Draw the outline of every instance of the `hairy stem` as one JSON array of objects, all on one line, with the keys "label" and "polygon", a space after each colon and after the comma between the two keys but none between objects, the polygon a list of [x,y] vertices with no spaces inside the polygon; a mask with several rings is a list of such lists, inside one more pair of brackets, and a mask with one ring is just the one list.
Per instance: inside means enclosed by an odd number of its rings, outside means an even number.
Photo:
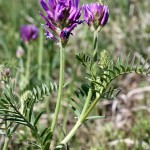
[{"label": "hairy stem", "polygon": [[94,39],[93,43],[94,53],[93,54],[94,62],[97,61],[97,57],[98,47],[98,32],[96,31],[94,31]]},{"label": "hairy stem", "polygon": [[39,30],[41,30],[40,34],[39,43],[39,48],[38,61],[38,67],[39,65],[38,74],[38,79],[41,80],[42,74],[42,58],[43,54],[42,56],[43,52],[43,27],[41,27],[41,29]]},{"label": "hairy stem", "polygon": [[[91,108],[90,106],[90,109],[88,109],[90,101],[92,97],[92,89],[91,87],[88,92],[88,95],[85,103],[80,116],[78,120],[75,125],[66,137],[61,141],[60,146],[59,144],[56,148],[60,149],[73,137],[77,130],[86,119],[89,114],[92,110],[94,106],[95,106],[97,102],[97,98],[93,101],[96,102],[91,104],[93,104]],[[93,44],[94,50],[93,59],[94,57],[94,62],[97,61],[97,57],[98,45],[98,33],[96,30],[94,33],[94,39]],[[92,83],[91,86],[92,87]]]},{"label": "hairy stem", "polygon": [[27,54],[26,67],[26,78],[29,83],[30,75],[30,69],[31,55],[31,51],[28,44],[27,45]]},{"label": "hairy stem", "polygon": [[64,49],[60,43],[60,70],[59,85],[58,94],[57,101],[56,105],[55,112],[51,127],[51,132],[53,133],[55,128],[58,117],[58,114],[60,109],[62,96],[63,89],[64,79],[64,74],[65,62],[65,58]]}]

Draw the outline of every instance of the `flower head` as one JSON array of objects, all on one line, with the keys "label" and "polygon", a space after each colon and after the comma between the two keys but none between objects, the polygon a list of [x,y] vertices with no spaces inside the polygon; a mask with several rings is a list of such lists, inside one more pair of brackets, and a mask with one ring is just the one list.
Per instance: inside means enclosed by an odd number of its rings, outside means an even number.
[{"label": "flower head", "polygon": [[86,23],[91,27],[95,29],[93,30],[96,30],[101,27],[102,27],[107,23],[109,16],[109,10],[107,5],[104,5],[100,3],[92,3],[89,5],[85,5],[83,6],[84,10],[84,15]]},{"label": "flower head", "polygon": [[39,31],[39,29],[34,25],[25,25],[21,27],[21,31],[19,32],[21,32],[21,36],[23,41],[28,42],[32,40],[34,40],[38,37]]},{"label": "flower head", "polygon": [[46,32],[46,36],[56,42],[58,42],[61,40],[62,43],[65,44],[67,43],[69,36],[73,33],[71,33],[74,28],[79,24],[83,22],[79,20],[79,19],[81,15],[81,8],[79,8],[79,1],[81,0],[40,0],[41,4],[47,15],[46,16],[41,13],[40,14],[44,19],[46,22],[45,28]]}]

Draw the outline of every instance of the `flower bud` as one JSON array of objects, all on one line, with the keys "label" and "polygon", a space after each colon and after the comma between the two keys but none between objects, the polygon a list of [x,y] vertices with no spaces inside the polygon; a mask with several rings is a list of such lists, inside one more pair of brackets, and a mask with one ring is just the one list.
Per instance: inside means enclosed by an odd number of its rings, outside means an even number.
[{"label": "flower bud", "polygon": [[5,69],[5,74],[6,76],[10,76],[10,69],[8,68]]},{"label": "flower bud", "polygon": [[25,53],[23,48],[19,46],[16,52],[16,57],[19,58],[23,57],[24,53]]},{"label": "flower bud", "polygon": [[110,65],[111,65],[112,62],[109,54],[107,50],[103,50],[100,54],[100,67],[102,68],[106,68]]}]

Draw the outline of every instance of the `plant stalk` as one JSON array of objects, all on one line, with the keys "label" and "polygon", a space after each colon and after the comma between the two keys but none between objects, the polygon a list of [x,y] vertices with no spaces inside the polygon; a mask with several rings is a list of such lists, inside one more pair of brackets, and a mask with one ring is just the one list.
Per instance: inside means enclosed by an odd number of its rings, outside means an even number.
[{"label": "plant stalk", "polygon": [[8,150],[9,137],[5,137],[5,142],[4,143],[3,150]]},{"label": "plant stalk", "polygon": [[38,67],[39,65],[38,74],[38,80],[41,80],[42,74],[42,60],[43,54],[42,56],[43,52],[43,27],[41,27],[40,30],[41,31],[40,34],[39,43],[39,47],[38,60]]},{"label": "plant stalk", "polygon": [[[86,119],[89,114],[92,110],[93,108],[96,104],[99,98],[97,98],[93,101],[92,105],[88,108],[90,101],[92,97],[92,88],[90,88],[88,94],[85,104],[83,108],[80,116],[78,120],[75,125],[65,138],[61,141],[60,145],[57,146],[56,149],[62,149],[64,145],[66,145],[69,140],[73,137],[77,130]],[[94,37],[93,48],[94,46],[93,61],[95,62],[97,61],[97,57],[98,45],[98,31],[95,31],[94,33]],[[91,85],[92,87],[92,84]]]},{"label": "plant stalk", "polygon": [[89,105],[90,101],[92,97],[92,89],[90,87],[87,98],[81,113],[79,120],[82,122],[84,121],[84,115]]},{"label": "plant stalk", "polygon": [[100,97],[100,96],[96,98],[92,103],[83,116],[83,120],[85,120],[93,109],[94,107],[97,103]]},{"label": "plant stalk", "polygon": [[[69,140],[73,137],[77,130],[85,120],[90,113],[91,112],[98,101],[100,97],[100,96],[96,98],[93,102],[89,108],[85,113],[84,115],[83,113],[83,116],[79,118],[79,119],[76,123],[75,125],[69,133],[61,142],[56,148],[62,148],[62,146],[67,144]],[[90,93],[90,91],[88,92]],[[90,98],[90,94],[89,95]],[[87,99],[88,101],[88,98]]]},{"label": "plant stalk", "polygon": [[68,141],[73,137],[77,130],[85,120],[87,118],[84,118],[84,114],[86,111],[89,105],[90,99],[91,101],[92,94],[92,90],[90,87],[88,94],[88,98],[87,96],[86,102],[82,111],[80,117],[73,128],[72,129],[66,137],[61,141],[60,145],[55,148],[61,148],[63,144],[64,145],[67,144]]},{"label": "plant stalk", "polygon": [[21,74],[25,73],[24,72],[24,66],[23,59],[21,58],[19,58],[19,62]]},{"label": "plant stalk", "polygon": [[57,101],[56,105],[55,112],[51,127],[51,132],[53,133],[55,128],[58,117],[58,114],[60,109],[62,96],[63,89],[64,79],[64,75],[65,61],[65,55],[63,46],[60,44],[60,70],[59,85],[58,94]]},{"label": "plant stalk", "polygon": [[26,79],[29,83],[30,75],[30,69],[31,55],[31,51],[29,47],[28,43],[26,44],[27,46],[27,54],[26,67]]},{"label": "plant stalk", "polygon": [[78,120],[75,125],[69,133],[61,142],[56,148],[57,149],[62,149],[64,145],[66,145],[71,138],[73,137],[76,132],[76,130],[80,127],[82,123],[81,124],[80,120]]},{"label": "plant stalk", "polygon": [[98,47],[98,31],[96,31],[98,30],[94,31],[94,37],[93,46],[94,50],[93,57],[95,63],[97,61],[97,57]]}]

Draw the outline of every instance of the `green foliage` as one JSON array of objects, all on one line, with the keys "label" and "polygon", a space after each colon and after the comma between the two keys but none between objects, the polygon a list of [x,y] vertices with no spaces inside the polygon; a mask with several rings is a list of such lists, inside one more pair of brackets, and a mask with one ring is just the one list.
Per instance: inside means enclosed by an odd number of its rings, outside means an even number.
[{"label": "green foliage", "polygon": [[9,127],[9,126],[14,124],[12,123],[20,124],[24,125],[30,128],[31,130],[36,131],[36,129],[31,123],[29,118],[32,118],[31,117],[32,113],[30,111],[30,115],[27,119],[26,114],[25,115],[21,114],[21,112],[19,111],[21,104],[19,101],[18,97],[15,95],[14,91],[14,87],[12,82],[10,80],[9,85],[4,85],[3,91],[0,101],[1,102],[0,111],[1,118],[3,121],[3,123],[9,122],[7,127]]},{"label": "green foliage", "polygon": [[[70,106],[73,110],[77,116],[78,118],[80,116],[85,103],[86,97],[87,97],[90,86],[86,84],[81,85],[81,89],[80,87],[79,89],[75,91],[76,98],[72,98],[71,101],[72,99],[72,104],[70,104]],[[93,94],[93,100],[95,96]]]},{"label": "green foliage", "polygon": [[49,150],[49,147],[52,139],[53,133],[49,131],[51,130],[47,128],[45,128],[40,135],[40,137],[42,140],[43,150]]},{"label": "green foliage", "polygon": [[[88,107],[89,107],[98,100],[96,100],[96,97],[100,96],[99,99],[101,98],[110,99],[112,100],[113,99],[119,94],[121,90],[117,89],[113,87],[109,87],[109,84],[119,76],[131,73],[135,73],[149,76],[150,66],[149,68],[145,68],[145,65],[148,60],[149,59],[145,60],[145,64],[141,64],[141,60],[140,58],[137,62],[135,59],[135,56],[133,57],[131,61],[130,60],[130,53],[127,57],[126,61],[123,60],[122,57],[118,57],[117,62],[115,63],[109,63],[106,68],[106,66],[101,68],[101,66],[99,66],[101,59],[96,62],[95,62],[90,58],[84,54],[79,54],[79,55],[75,57],[82,63],[84,67],[86,67],[88,71],[87,75],[89,76],[85,78],[87,78],[90,82],[90,85],[82,85],[80,89],[79,90],[75,92],[77,99],[72,99],[72,103],[71,107],[77,116],[79,118],[86,100],[86,96],[87,98],[89,88],[91,88],[93,92],[93,95],[90,102]],[[106,58],[109,58],[109,61],[111,61],[110,58],[108,57]]]},{"label": "green foliage", "polygon": [[51,81],[48,87],[46,84],[42,84],[42,85],[41,89],[39,86],[36,86],[36,88],[33,88],[33,93],[32,91],[33,95],[33,99],[35,99],[35,101],[38,101],[44,97],[49,95],[49,94],[57,91],[58,89],[58,85],[55,83],[51,83]]},{"label": "green foliage", "polygon": [[76,59],[85,67],[88,69],[91,69],[92,62],[92,58],[91,58],[85,54],[84,53],[80,53],[82,54],[76,55]]},{"label": "green foliage", "polygon": [[15,89],[14,85],[15,85],[10,79],[9,82],[5,84],[4,85],[2,93],[0,100],[0,116],[2,120],[2,124],[6,125],[5,126],[6,133],[8,137],[12,135],[17,129],[19,125],[22,125],[27,127],[31,129],[33,137],[35,137],[35,139],[39,139],[40,143],[32,142],[30,140],[30,144],[35,145],[38,147],[43,147],[44,150],[48,150],[52,137],[52,133],[49,128],[44,129],[41,133],[38,129],[38,123],[42,115],[45,111],[40,112],[36,116],[33,110],[35,103],[39,102],[39,100],[46,96],[55,91],[57,91],[57,85],[55,84],[50,83],[50,86],[46,86],[45,84],[42,84],[42,87],[37,86],[37,87],[33,89],[33,92],[29,91],[25,91],[20,98],[15,93]]}]

